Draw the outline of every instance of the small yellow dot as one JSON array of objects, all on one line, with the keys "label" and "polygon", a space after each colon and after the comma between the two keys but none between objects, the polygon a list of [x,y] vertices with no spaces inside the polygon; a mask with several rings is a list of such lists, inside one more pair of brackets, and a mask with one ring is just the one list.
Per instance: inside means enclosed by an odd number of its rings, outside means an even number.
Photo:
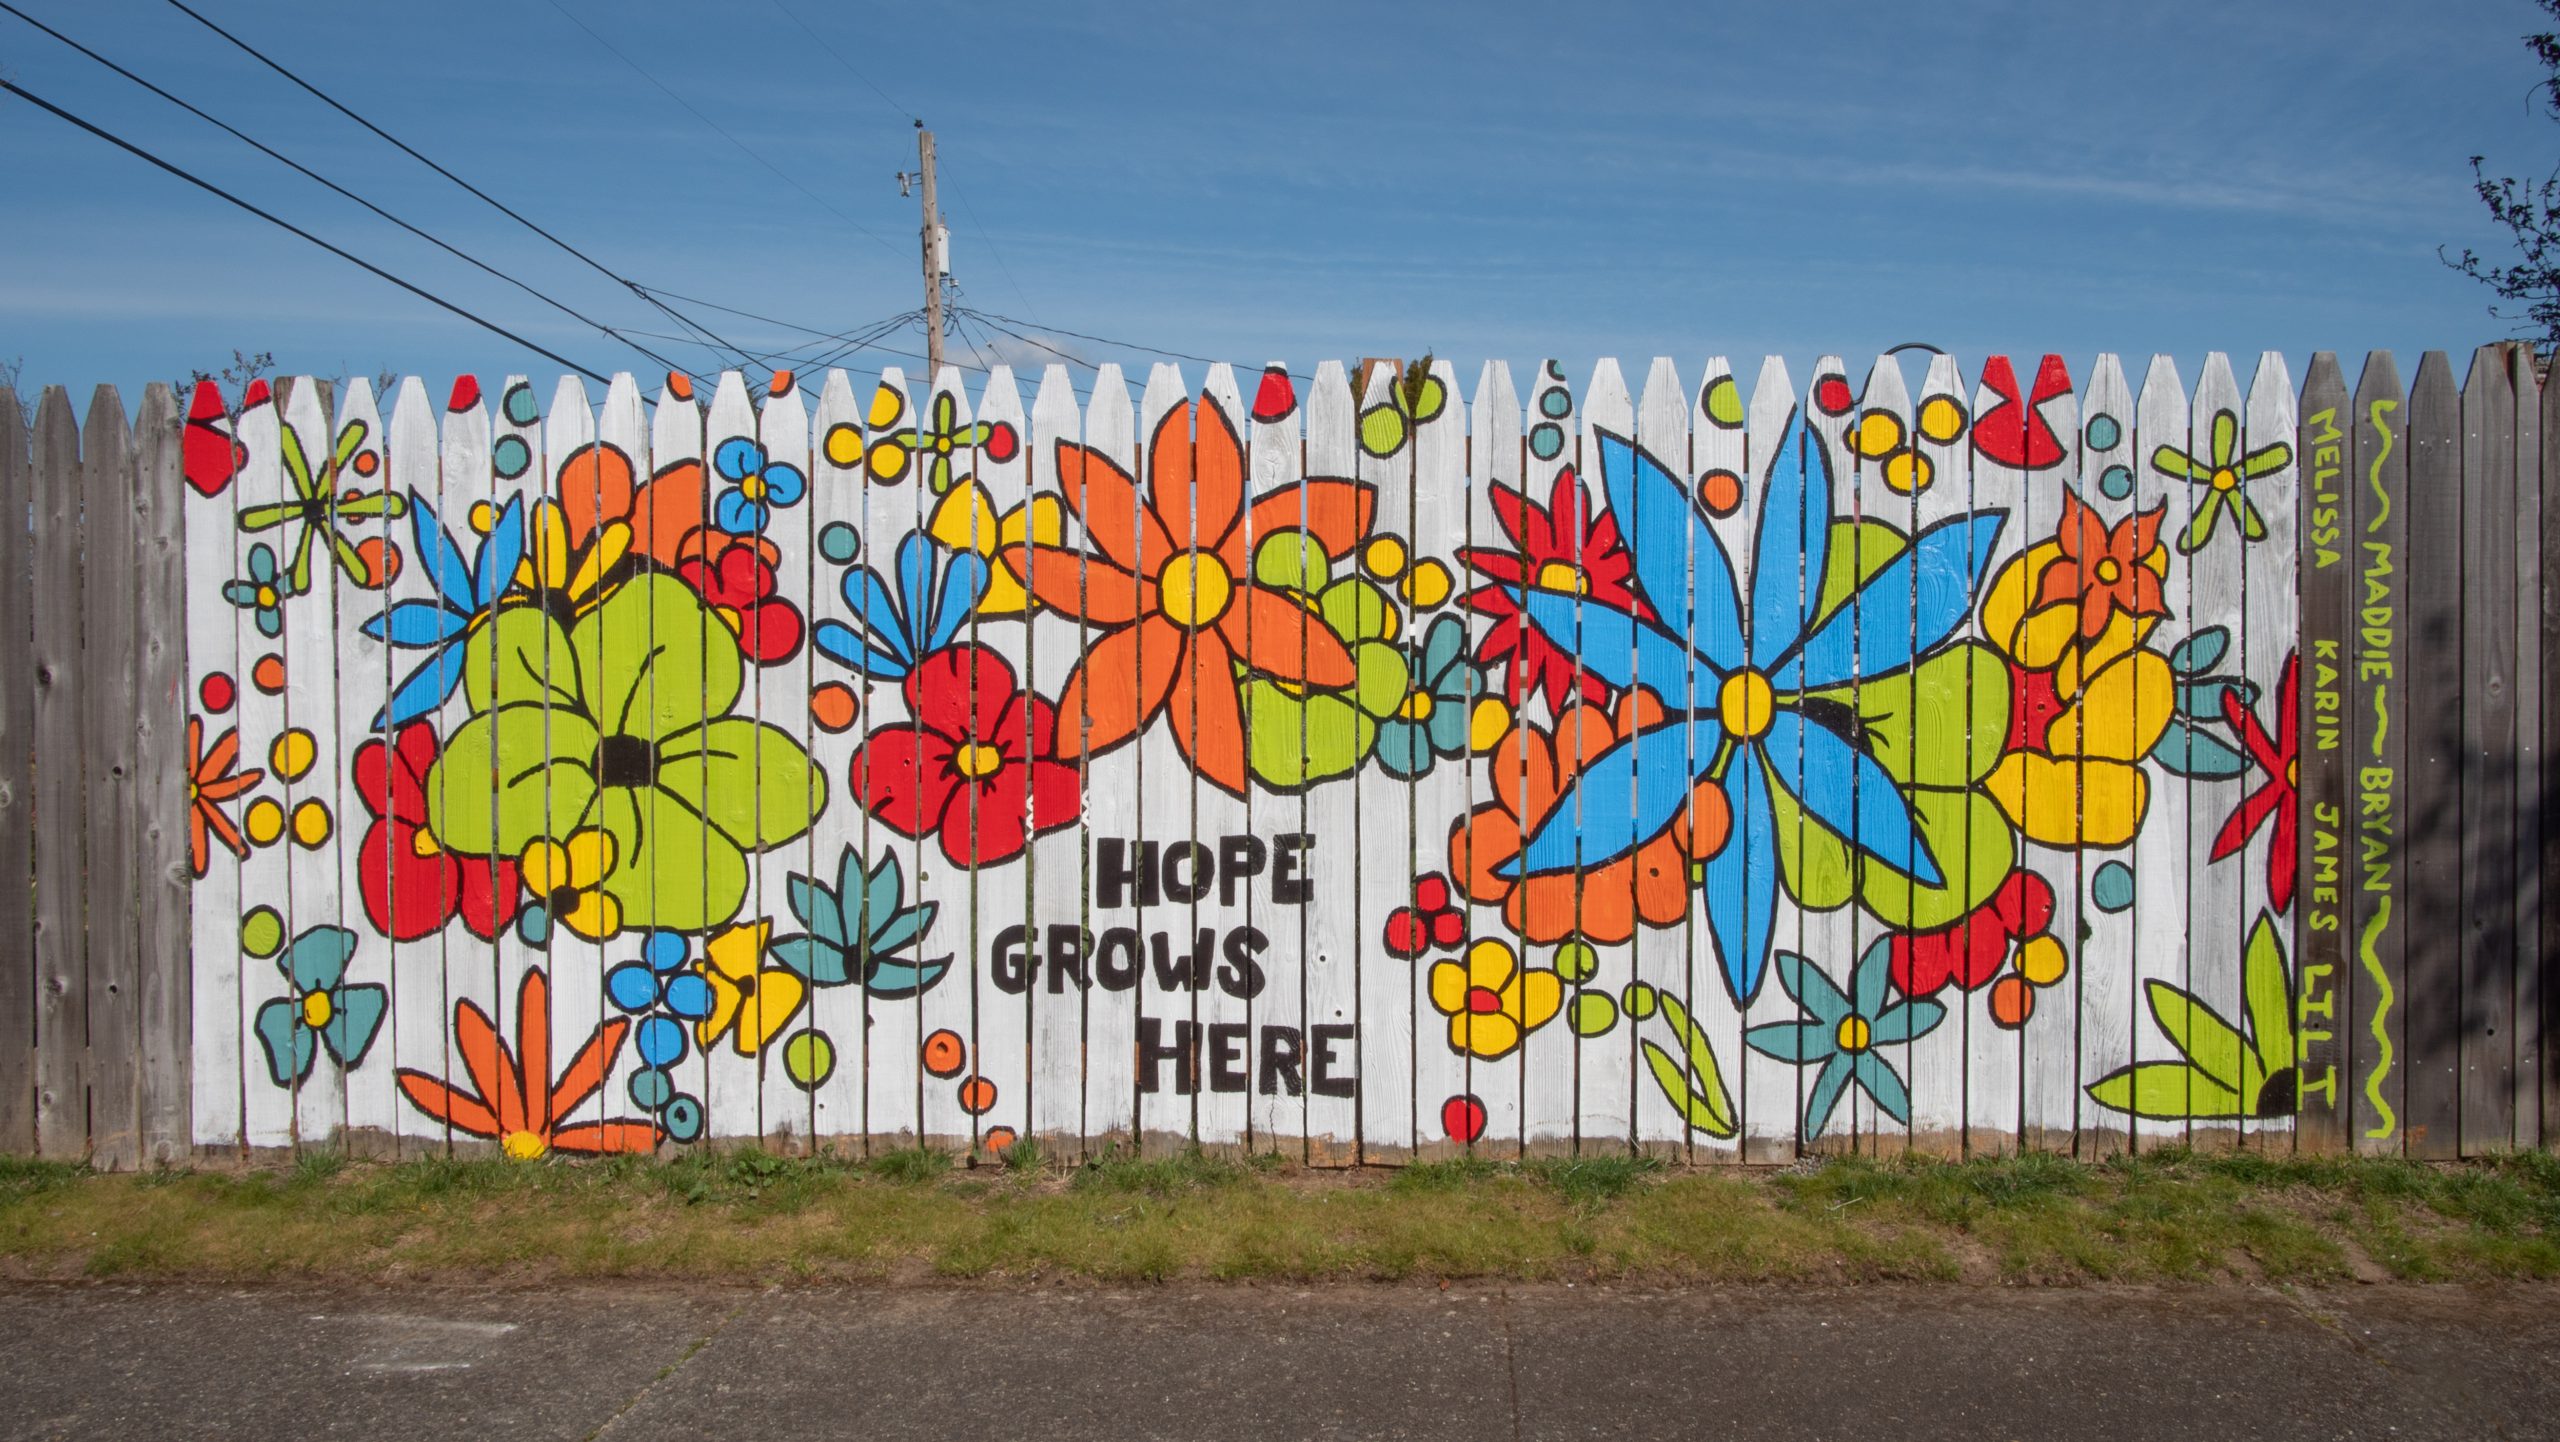
[{"label": "small yellow dot", "polygon": [[1931,441],[1943,444],[1951,442],[1961,433],[1966,423],[1966,414],[1960,402],[1946,396],[1936,396],[1924,402],[1918,415],[1918,427],[1921,434]]},{"label": "small yellow dot", "polygon": [[1471,713],[1469,737],[1471,749],[1478,754],[1490,752],[1512,728],[1512,713],[1507,703],[1500,698],[1488,697],[1477,702]]},{"label": "small yellow dot", "polygon": [[468,514],[468,523],[474,532],[484,535],[489,534],[494,527],[496,513],[492,504],[486,501],[474,502]]},{"label": "small yellow dot", "polygon": [[244,815],[243,824],[249,838],[255,845],[264,846],[273,844],[283,833],[284,815],[281,805],[271,798],[260,798],[251,804]]},{"label": "small yellow dot", "polygon": [[271,746],[269,759],[273,769],[285,781],[296,781],[308,772],[316,757],[316,747],[313,737],[306,729],[294,728],[281,733]]},{"label": "small yellow dot", "polygon": [[1883,469],[1883,477],[1888,487],[1900,495],[1915,495],[1928,490],[1934,478],[1934,467],[1931,458],[1907,448],[1894,453],[1886,459]]},{"label": "small yellow dot", "polygon": [[2049,986],[2060,980],[2068,968],[2068,955],[2058,939],[2048,933],[2029,939],[2021,949],[2017,962],[2019,973],[2032,985],[2040,987]]},{"label": "small yellow dot", "polygon": [[1400,588],[1405,598],[1419,609],[1432,609],[1446,601],[1452,589],[1450,572],[1439,561],[1426,559],[1414,567],[1403,579]]},{"label": "small yellow dot", "polygon": [[863,439],[858,429],[852,425],[840,423],[830,428],[824,439],[824,454],[830,463],[839,467],[852,467],[859,463],[863,454]]},{"label": "small yellow dot", "polygon": [[294,836],[297,843],[308,849],[316,849],[328,839],[332,829],[332,821],[327,807],[319,801],[308,800],[295,807],[292,819]]},{"label": "small yellow dot", "polygon": [[1903,443],[1904,427],[1900,417],[1887,410],[1876,409],[1867,411],[1860,416],[1852,433],[1853,448],[1862,458],[1879,459],[1890,454]]},{"label": "small yellow dot", "polygon": [[1371,542],[1363,554],[1363,565],[1372,575],[1382,579],[1391,579],[1403,573],[1406,565],[1407,555],[1403,544],[1395,537],[1381,536]]}]

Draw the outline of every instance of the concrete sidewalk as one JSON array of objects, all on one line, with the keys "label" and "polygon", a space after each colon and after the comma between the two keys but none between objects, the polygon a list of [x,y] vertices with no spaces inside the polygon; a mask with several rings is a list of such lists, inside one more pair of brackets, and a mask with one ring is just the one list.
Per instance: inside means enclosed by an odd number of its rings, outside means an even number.
[{"label": "concrete sidewalk", "polygon": [[2471,1439],[2560,1437],[2560,1288],[2362,1288],[2312,1294],[2257,1290],[1730,1289],[1676,1292],[1583,1288],[729,1289],[633,1284],[523,1290],[113,1287],[0,1287],[0,1431],[11,1437],[499,1438],[900,1438],[1663,1437],[1775,1439]]}]

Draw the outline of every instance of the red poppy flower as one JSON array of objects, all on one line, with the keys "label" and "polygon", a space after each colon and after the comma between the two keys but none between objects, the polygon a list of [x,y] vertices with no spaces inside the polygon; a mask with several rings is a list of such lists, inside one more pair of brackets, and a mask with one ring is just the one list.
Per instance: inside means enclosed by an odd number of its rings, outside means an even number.
[{"label": "red poppy flower", "polygon": [[469,1090],[417,1070],[401,1068],[396,1075],[401,1092],[424,1113],[463,1134],[498,1140],[510,1160],[531,1161],[551,1151],[586,1153],[647,1152],[655,1147],[660,1133],[653,1123],[632,1118],[562,1124],[562,1120],[600,1089],[632,1025],[627,1018],[610,1018],[592,1033],[555,1082],[549,1074],[550,1021],[547,974],[533,967],[521,978],[517,1006],[517,1055],[502,1041],[490,1016],[468,999],[455,1008],[453,1041],[468,1073]]},{"label": "red poppy flower", "polygon": [[774,597],[778,575],[773,565],[751,547],[734,546],[720,553],[716,561],[688,560],[678,565],[677,574],[736,633],[742,654],[755,665],[774,665],[790,659],[799,649],[803,632],[802,614],[787,600]]},{"label": "red poppy flower", "polygon": [[1931,996],[1952,982],[1968,992],[1981,988],[1998,974],[2013,943],[2044,933],[2051,926],[2055,900],[2050,884],[2034,872],[2014,869],[1983,905],[1948,925],[1929,932],[1894,935],[1890,943],[1890,976],[1896,988],[1911,998]]},{"label": "red poppy flower", "polygon": [[473,934],[488,939],[513,920],[519,904],[518,866],[513,858],[463,858],[442,850],[429,830],[425,779],[438,756],[439,742],[431,726],[422,720],[399,728],[388,743],[378,738],[365,742],[354,755],[354,777],[361,800],[375,819],[360,843],[359,882],[366,913],[375,928],[399,942],[429,936],[459,916]]},{"label": "red poppy flower", "polygon": [[2288,913],[2297,882],[2298,793],[2298,651],[2287,658],[2278,687],[2278,726],[2272,738],[2250,708],[2243,706],[2235,689],[2223,692],[2224,715],[2267,780],[2234,808],[2217,833],[2210,858],[2216,862],[2238,852],[2273,817],[2272,839],[2267,862],[2267,883],[2270,906],[2279,914]]},{"label": "red poppy flower", "polygon": [[1013,668],[997,651],[966,643],[927,655],[905,678],[902,691],[913,723],[873,730],[851,759],[852,785],[867,809],[889,827],[911,838],[938,831],[943,852],[956,865],[993,865],[1021,853],[1030,837],[1074,823],[1082,806],[1077,769],[1057,757],[1055,708],[1047,699],[1020,691]]},{"label": "red poppy flower", "polygon": [[1519,489],[1496,484],[1489,499],[1514,549],[1463,547],[1456,553],[1464,564],[1490,581],[1465,595],[1467,607],[1496,621],[1478,648],[1477,659],[1488,666],[1504,662],[1509,699],[1516,708],[1532,685],[1542,688],[1551,712],[1559,714],[1572,695],[1594,705],[1606,705],[1611,688],[1587,670],[1577,675],[1576,656],[1555,644],[1540,627],[1527,623],[1511,592],[1517,587],[1561,591],[1654,620],[1656,614],[1631,589],[1632,561],[1611,514],[1592,515],[1588,497],[1573,468],[1558,472],[1546,507],[1531,503]]}]

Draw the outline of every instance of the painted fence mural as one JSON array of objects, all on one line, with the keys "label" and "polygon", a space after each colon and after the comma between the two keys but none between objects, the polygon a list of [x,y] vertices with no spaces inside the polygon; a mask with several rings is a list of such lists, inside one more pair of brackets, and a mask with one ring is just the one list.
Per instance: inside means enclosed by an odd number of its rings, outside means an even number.
[{"label": "painted fence mural", "polygon": [[[2387,876],[2434,857],[2389,795],[2466,685],[2394,626],[2394,599],[2437,523],[2395,501],[2411,463],[2387,356],[2353,403],[2326,355],[2301,390],[2273,352],[2244,381],[2219,354],[2201,372],[1955,362],[1677,367],[1592,372],[1370,368],[1150,374],[1014,378],[745,383],[532,387],[199,389],[184,420],[185,848],[192,888],[191,1140],[222,1149],[393,1137],[404,1151],[486,1143],[515,1156],[648,1150],[730,1137],[880,1146],[1200,1140],[1341,1161],[1572,1145],[1760,1158],[1816,1147],[2111,1148],[2209,1131],[2378,1146],[2473,1137],[2474,1114],[2408,1115],[2412,1069],[2468,1065],[2479,1024],[2508,1032],[2481,1145],[2539,1143],[2538,909],[2478,953],[2508,1002],[2488,1023],[2408,999],[2417,929],[2466,919]],[[2505,537],[2510,577],[2538,575],[2537,504]],[[2534,491],[2533,379],[2505,481]],[[2538,832],[2504,837],[2508,889],[2539,877]],[[2303,645],[2306,596],[2361,619]],[[2408,407],[2454,403],[2439,356]]]}]

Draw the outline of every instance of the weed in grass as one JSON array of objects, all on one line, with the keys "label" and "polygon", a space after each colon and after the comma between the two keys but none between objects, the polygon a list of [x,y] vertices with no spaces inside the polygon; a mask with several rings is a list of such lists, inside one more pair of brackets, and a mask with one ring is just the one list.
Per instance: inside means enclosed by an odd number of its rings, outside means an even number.
[{"label": "weed in grass", "polygon": [[1234,1162],[1195,1149],[1158,1157],[1141,1157],[1117,1150],[1104,1153],[1077,1170],[1071,1184],[1080,1189],[1136,1193],[1163,1196],[1229,1185],[1244,1178],[1244,1168]]},{"label": "weed in grass", "polygon": [[1008,1173],[1024,1178],[1036,1177],[1042,1172],[1046,1158],[1040,1142],[1036,1138],[1022,1137],[1009,1144],[999,1155],[1001,1164]]},{"label": "weed in grass", "polygon": [[85,1163],[54,1162],[12,1157],[0,1157],[0,1200],[15,1200],[36,1195],[69,1185],[92,1174]]},{"label": "weed in grass", "polygon": [[324,1184],[338,1177],[346,1169],[347,1157],[343,1151],[333,1148],[312,1148],[296,1153],[289,1173],[294,1184],[306,1186]]},{"label": "weed in grass", "polygon": [[1597,1155],[1571,1158],[1534,1158],[1520,1163],[1521,1172],[1546,1186],[1568,1202],[1587,1207],[1623,1196],[1641,1181],[1662,1169],[1662,1163],[1654,1157]]},{"label": "weed in grass", "polygon": [[952,1159],[948,1154],[930,1148],[919,1147],[885,1152],[870,1160],[869,1171],[882,1180],[912,1185],[931,1182],[940,1178],[951,1169]]},{"label": "weed in grass", "polygon": [[1442,1160],[1417,1162],[1399,1169],[1391,1180],[1391,1188],[1403,1192],[1429,1192],[1457,1190],[1486,1183],[1500,1177],[1516,1174],[1516,1168],[1471,1154]]}]

